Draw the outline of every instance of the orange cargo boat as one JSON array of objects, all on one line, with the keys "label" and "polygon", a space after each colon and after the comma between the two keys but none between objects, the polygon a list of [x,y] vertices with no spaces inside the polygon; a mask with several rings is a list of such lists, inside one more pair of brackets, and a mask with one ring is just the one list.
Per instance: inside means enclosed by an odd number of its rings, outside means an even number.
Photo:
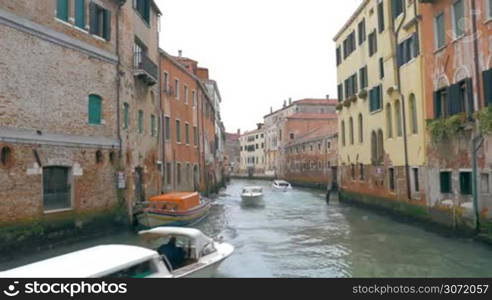
[{"label": "orange cargo boat", "polygon": [[211,201],[202,200],[198,193],[171,193],[151,198],[149,204],[137,218],[139,224],[145,227],[150,228],[161,226],[182,226],[191,225],[198,222],[207,216],[207,215],[211,206]]}]

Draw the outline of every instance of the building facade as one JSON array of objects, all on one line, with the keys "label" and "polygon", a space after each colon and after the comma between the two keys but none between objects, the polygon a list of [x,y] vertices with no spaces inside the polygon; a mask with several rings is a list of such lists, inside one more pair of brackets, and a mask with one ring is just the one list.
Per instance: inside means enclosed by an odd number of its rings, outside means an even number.
[{"label": "building facade", "polygon": [[[385,203],[393,201],[416,204],[425,204],[425,187],[421,184],[426,179],[422,176],[425,159],[425,134],[423,86],[422,79],[418,74],[422,74],[422,58],[420,54],[419,21],[419,7],[417,2],[398,1],[364,1],[335,37],[338,79],[339,109],[339,142],[341,187],[346,197],[373,198]],[[356,185],[353,184],[353,178],[365,178]]]},{"label": "building facade", "polygon": [[255,130],[247,132],[240,136],[239,140],[240,144],[240,159],[239,174],[246,175],[250,177],[259,176],[265,176],[266,161],[265,152],[265,133],[264,129],[263,124],[258,124],[258,128]]}]

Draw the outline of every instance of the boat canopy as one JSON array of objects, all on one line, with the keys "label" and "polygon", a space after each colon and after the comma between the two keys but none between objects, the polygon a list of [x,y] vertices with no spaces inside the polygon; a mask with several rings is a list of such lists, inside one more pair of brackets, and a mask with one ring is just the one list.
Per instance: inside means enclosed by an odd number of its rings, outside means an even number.
[{"label": "boat canopy", "polygon": [[287,182],[288,181],[280,180],[276,180],[273,182],[277,185],[282,186],[288,186],[291,184]]},{"label": "boat canopy", "polygon": [[171,227],[158,227],[152,229],[138,232],[140,233],[138,234],[144,236],[144,238],[155,239],[174,236],[181,237],[185,237],[191,240],[192,245],[198,252],[199,254],[202,249],[213,241],[213,240],[204,234],[199,230],[193,228]]},{"label": "boat canopy", "polygon": [[157,252],[145,248],[126,245],[102,245],[70,253],[41,261],[23,266],[0,273],[0,278],[96,278],[110,275],[114,273],[148,261],[157,256]]},{"label": "boat canopy", "polygon": [[[170,193],[150,198],[151,206],[159,209],[173,209],[179,211],[186,211],[194,208],[200,205],[200,198],[199,194],[195,192],[196,193]],[[167,205],[169,207],[163,207]]]},{"label": "boat canopy", "polygon": [[249,187],[244,187],[243,189],[243,193],[261,193],[263,192],[263,188],[258,186],[247,186]]}]

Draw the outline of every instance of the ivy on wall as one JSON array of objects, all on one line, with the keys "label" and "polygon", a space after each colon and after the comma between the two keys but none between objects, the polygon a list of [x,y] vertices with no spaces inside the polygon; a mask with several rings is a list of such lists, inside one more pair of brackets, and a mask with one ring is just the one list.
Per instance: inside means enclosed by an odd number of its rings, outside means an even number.
[{"label": "ivy on wall", "polygon": [[444,118],[440,118],[429,120],[427,120],[427,127],[433,142],[437,143],[460,136],[464,129],[467,121],[467,117],[465,113],[461,113],[448,117]]},{"label": "ivy on wall", "polygon": [[492,134],[492,107],[490,106],[489,106],[475,113],[475,117],[479,122],[479,126],[482,133],[482,134],[487,135]]}]

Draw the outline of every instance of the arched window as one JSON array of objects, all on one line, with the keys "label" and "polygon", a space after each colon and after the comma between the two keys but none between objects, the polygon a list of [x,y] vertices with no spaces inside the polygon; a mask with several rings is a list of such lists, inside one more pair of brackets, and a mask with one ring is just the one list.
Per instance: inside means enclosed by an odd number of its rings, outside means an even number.
[{"label": "arched window", "polygon": [[374,165],[375,163],[376,165],[378,158],[378,147],[377,143],[378,143],[377,139],[377,135],[375,131],[372,131],[371,136],[371,159]]},{"label": "arched window", "polygon": [[362,143],[364,142],[363,127],[363,118],[362,114],[359,114],[358,118],[359,136],[359,143],[363,144]]},{"label": "arched window", "polygon": [[384,159],[384,142],[383,131],[380,129],[378,132],[378,140],[377,145],[378,143],[377,159],[380,164],[383,163]]},{"label": "arched window", "polygon": [[345,146],[346,144],[345,128],[345,123],[343,120],[341,123],[342,139],[342,146]]},{"label": "arched window", "polygon": [[349,128],[350,140],[350,144],[353,145],[354,143],[354,124],[353,119],[354,118],[350,117],[349,122]]},{"label": "arched window", "polygon": [[2,165],[5,166],[8,164],[11,158],[11,150],[9,147],[5,146],[6,147],[2,147],[0,154],[0,160]]},{"label": "arched window", "polygon": [[395,119],[397,131],[397,136],[399,137],[403,136],[403,131],[402,122],[401,117],[402,119],[401,110],[401,106],[399,101],[397,100],[395,103]]},{"label": "arched window", "polygon": [[409,98],[410,111],[410,115],[411,125],[412,134],[417,134],[418,132],[417,115],[417,111],[415,95],[413,94],[411,94]]},{"label": "arched window", "polygon": [[388,138],[392,138],[393,136],[392,117],[391,104],[388,103],[386,106],[386,118],[387,136]]},{"label": "arched window", "polygon": [[102,99],[101,97],[97,95],[91,94],[90,96],[89,94],[88,113],[89,124],[99,125],[101,124],[102,116]]},{"label": "arched window", "polygon": [[103,162],[103,153],[99,150],[97,151],[96,152],[96,163],[99,164]]}]

